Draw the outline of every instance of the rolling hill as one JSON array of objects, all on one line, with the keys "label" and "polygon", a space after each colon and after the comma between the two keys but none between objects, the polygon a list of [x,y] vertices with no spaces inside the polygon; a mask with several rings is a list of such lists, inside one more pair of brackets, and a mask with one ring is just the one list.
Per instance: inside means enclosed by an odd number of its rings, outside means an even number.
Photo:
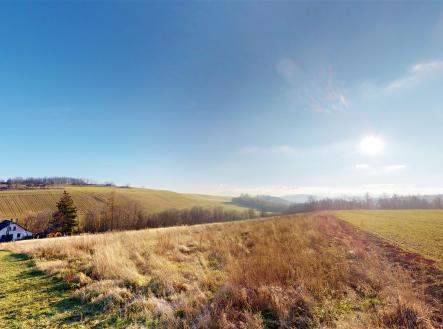
[{"label": "rolling hill", "polygon": [[80,214],[98,207],[102,207],[113,191],[119,199],[135,202],[147,213],[153,213],[158,212],[172,208],[189,208],[195,206],[201,206],[205,207],[220,206],[228,207],[234,209],[239,209],[239,207],[229,203],[231,198],[205,195],[189,194],[185,194],[162,190],[135,188],[122,188],[99,186],[68,186],[46,189],[16,190],[0,191],[0,218],[20,218],[30,211],[37,211],[47,209],[55,209],[55,205],[64,190],[68,191],[72,196]]}]

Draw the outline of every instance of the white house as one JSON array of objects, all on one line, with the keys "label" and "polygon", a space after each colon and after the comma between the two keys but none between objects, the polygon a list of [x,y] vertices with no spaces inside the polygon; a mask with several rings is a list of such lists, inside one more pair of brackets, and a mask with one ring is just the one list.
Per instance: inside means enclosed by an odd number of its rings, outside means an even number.
[{"label": "white house", "polygon": [[28,231],[23,227],[16,222],[12,220],[3,220],[5,221],[0,222],[0,241],[20,240],[24,238],[32,236],[32,232]]}]

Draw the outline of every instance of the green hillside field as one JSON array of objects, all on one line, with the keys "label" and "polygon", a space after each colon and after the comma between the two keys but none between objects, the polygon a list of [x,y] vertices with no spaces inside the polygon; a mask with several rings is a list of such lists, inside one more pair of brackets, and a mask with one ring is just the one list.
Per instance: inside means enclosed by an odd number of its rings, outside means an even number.
[{"label": "green hillside field", "polygon": [[360,210],[356,211],[340,211],[334,212],[335,216],[352,224],[364,230],[371,232],[384,239],[398,246],[407,251],[418,253],[430,259],[435,261],[437,266],[443,269],[443,210]]},{"label": "green hillside field", "polygon": [[215,196],[177,193],[171,191],[136,188],[122,188],[98,186],[69,186],[65,187],[47,189],[17,190],[0,191],[0,218],[21,218],[29,212],[47,209],[55,209],[56,204],[64,190],[71,194],[78,209],[81,215],[89,210],[91,210],[102,207],[113,191],[115,193],[115,197],[120,199],[138,203],[141,208],[147,213],[153,213],[163,211],[172,208],[182,209],[197,206],[209,207],[220,206],[236,209],[243,209],[229,203],[231,198]]}]

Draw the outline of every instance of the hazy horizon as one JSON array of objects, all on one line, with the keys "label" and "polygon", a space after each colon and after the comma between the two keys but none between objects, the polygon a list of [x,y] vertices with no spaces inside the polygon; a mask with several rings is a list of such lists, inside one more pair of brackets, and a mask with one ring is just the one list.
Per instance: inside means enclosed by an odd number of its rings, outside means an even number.
[{"label": "hazy horizon", "polygon": [[276,195],[310,194],[324,196],[370,194],[443,194],[443,154],[441,150],[443,114],[443,3],[382,2],[378,3],[260,2],[191,2],[186,6],[173,2],[50,2],[5,2],[0,13],[0,37],[5,45],[0,57],[0,109],[3,133],[0,177],[33,176],[68,176],[184,192],[223,195],[236,195],[243,193]]}]

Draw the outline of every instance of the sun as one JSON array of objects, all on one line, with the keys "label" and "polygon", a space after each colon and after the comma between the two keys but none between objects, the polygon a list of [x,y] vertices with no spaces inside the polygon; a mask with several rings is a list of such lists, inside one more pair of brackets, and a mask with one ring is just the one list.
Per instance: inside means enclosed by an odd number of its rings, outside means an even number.
[{"label": "sun", "polygon": [[384,142],[382,138],[381,137],[373,136],[366,136],[361,140],[360,145],[360,150],[365,154],[371,155],[375,155],[379,154],[383,151],[384,147]]}]

